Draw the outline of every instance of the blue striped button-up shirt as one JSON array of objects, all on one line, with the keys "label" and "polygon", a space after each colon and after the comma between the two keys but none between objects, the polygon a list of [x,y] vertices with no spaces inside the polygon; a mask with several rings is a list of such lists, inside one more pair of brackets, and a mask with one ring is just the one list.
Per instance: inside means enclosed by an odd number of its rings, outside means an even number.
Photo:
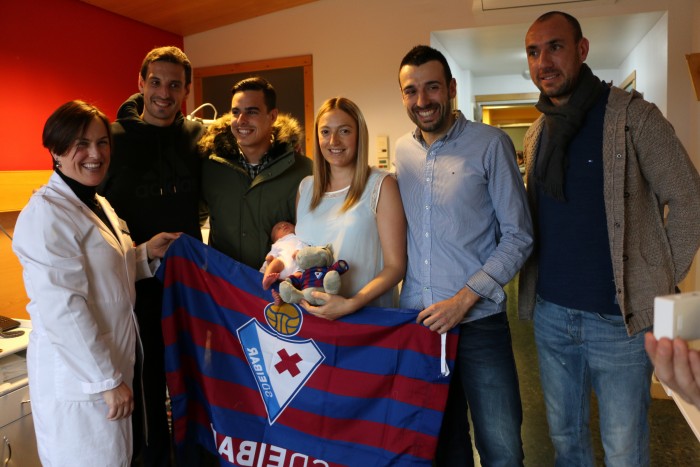
[{"label": "blue striped button-up shirt", "polygon": [[512,142],[503,131],[485,124],[470,122],[458,111],[456,121],[448,132],[428,148],[418,130],[399,138],[396,151],[396,171],[402,199],[408,222],[408,267],[401,294],[401,307],[419,309],[452,297],[466,285],[482,298],[468,313],[464,322],[476,320],[505,310],[506,298],[503,287],[516,274],[531,252],[533,242],[532,223],[521,176],[517,165]]}]

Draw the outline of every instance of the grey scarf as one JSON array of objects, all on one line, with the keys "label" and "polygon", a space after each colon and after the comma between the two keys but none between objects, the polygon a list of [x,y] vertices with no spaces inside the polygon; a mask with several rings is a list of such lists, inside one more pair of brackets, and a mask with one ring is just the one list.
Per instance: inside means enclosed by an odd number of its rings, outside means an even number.
[{"label": "grey scarf", "polygon": [[581,67],[575,89],[566,104],[556,107],[547,96],[541,93],[536,108],[545,115],[545,124],[548,137],[546,146],[539,153],[535,169],[535,181],[546,194],[559,201],[565,201],[564,191],[565,173],[568,163],[568,146],[570,141],[578,132],[584,121],[586,115],[596,102],[604,89],[601,80],[594,76],[590,68],[584,63]]}]

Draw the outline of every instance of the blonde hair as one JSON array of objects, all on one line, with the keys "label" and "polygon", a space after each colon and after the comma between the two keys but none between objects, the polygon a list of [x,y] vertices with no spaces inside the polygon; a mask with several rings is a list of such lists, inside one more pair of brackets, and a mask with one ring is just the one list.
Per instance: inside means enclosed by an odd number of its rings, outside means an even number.
[{"label": "blonde hair", "polygon": [[314,182],[310,209],[314,210],[320,203],[323,195],[329,185],[330,179],[330,166],[321,153],[318,135],[318,128],[320,117],[333,110],[341,110],[354,119],[357,125],[358,134],[357,139],[357,152],[355,160],[355,169],[352,181],[344,202],[341,208],[341,212],[345,212],[360,200],[370,174],[370,169],[368,161],[368,131],[365,119],[358,106],[349,99],[342,97],[337,97],[326,100],[320,107],[315,120],[314,133],[315,145],[314,149],[313,172]]}]

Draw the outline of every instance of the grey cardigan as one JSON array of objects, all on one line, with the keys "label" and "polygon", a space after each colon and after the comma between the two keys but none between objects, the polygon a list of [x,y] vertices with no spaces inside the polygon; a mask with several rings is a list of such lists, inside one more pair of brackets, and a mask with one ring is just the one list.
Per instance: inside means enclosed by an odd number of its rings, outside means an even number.
[{"label": "grey cardigan", "polygon": [[[700,242],[700,176],[670,124],[655,105],[644,101],[638,92],[629,93],[612,87],[605,112],[603,142],[605,211],[617,297],[630,336],[653,326],[653,302],[655,296],[674,293],[676,286],[687,274]],[[531,320],[534,311],[537,279],[537,245],[535,250],[521,270],[519,290],[519,317]],[[531,127],[525,136],[524,153],[528,186],[533,188],[534,162],[544,121],[543,115]],[[528,201],[534,218],[535,234],[537,238],[537,215],[536,190],[532,188],[528,190]]]}]

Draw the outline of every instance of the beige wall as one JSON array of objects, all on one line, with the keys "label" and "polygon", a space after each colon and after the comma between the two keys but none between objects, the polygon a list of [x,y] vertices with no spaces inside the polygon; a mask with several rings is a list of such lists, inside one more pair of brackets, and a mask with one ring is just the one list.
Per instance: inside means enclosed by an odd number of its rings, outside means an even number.
[{"label": "beige wall", "polygon": [[[314,108],[318,107],[326,98],[342,95],[357,101],[369,124],[371,143],[379,135],[388,135],[392,157],[397,138],[412,128],[401,103],[397,81],[397,68],[402,57],[412,46],[421,43],[429,44],[431,31],[484,26],[528,23],[541,14],[557,7],[548,6],[487,13],[473,12],[471,0],[321,0],[314,3],[187,37],[184,41],[185,50],[195,67],[209,66],[312,53],[314,62]],[[613,2],[595,2],[591,5],[573,4],[558,7],[580,18],[667,10],[669,35],[667,115],[697,166],[700,167],[699,143],[700,123],[700,104],[695,99],[684,58],[687,52],[700,52],[700,33],[692,26],[700,23],[700,3],[696,0],[617,0]],[[692,271],[689,288],[700,289],[700,275]]]},{"label": "beige wall", "polygon": [[[694,158],[696,167],[700,168],[700,100],[690,98],[687,110],[690,122],[691,139],[692,143],[689,143],[689,150]],[[700,24],[700,2],[693,2],[693,10],[692,15],[688,15],[689,23],[688,27],[693,31],[692,44],[689,52],[700,52],[700,29],[696,25]],[[700,290],[700,272],[698,272],[698,255],[695,262],[696,266],[693,271],[695,273],[694,290]]]}]

